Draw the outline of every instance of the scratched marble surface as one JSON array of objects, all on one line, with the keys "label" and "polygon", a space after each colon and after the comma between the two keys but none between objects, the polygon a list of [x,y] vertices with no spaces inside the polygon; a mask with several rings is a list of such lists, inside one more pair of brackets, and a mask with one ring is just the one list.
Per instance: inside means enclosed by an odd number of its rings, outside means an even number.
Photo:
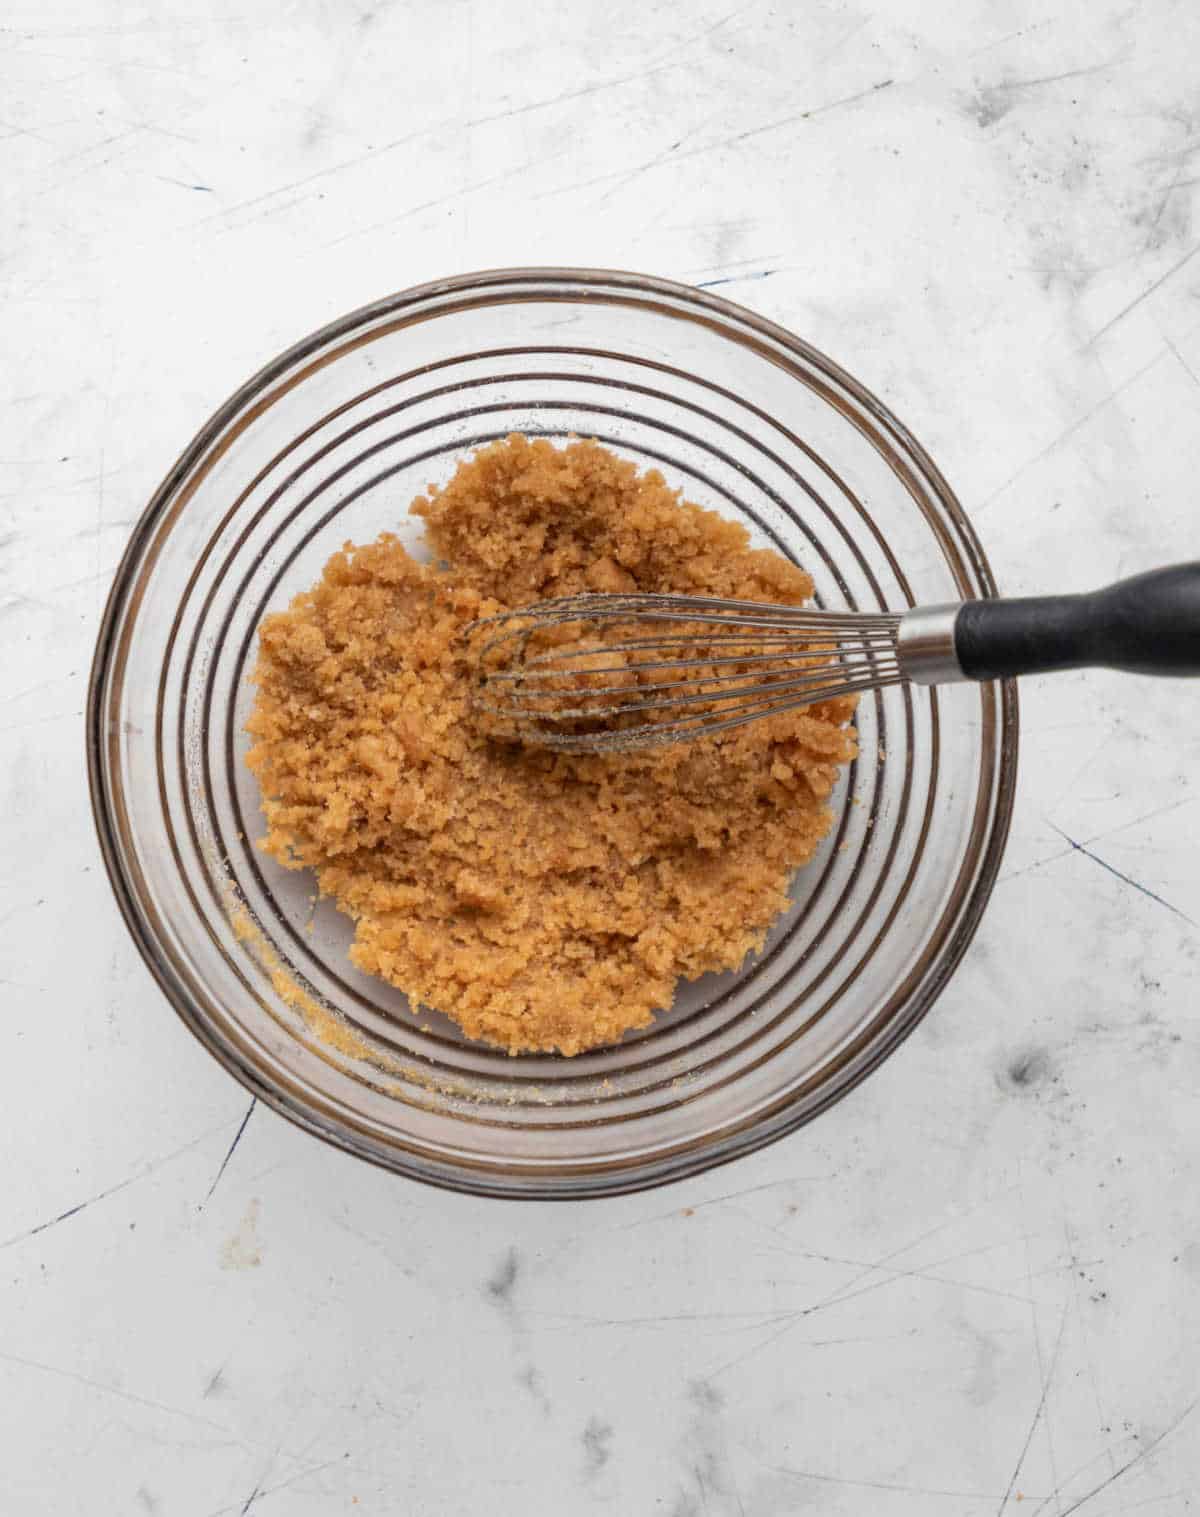
[{"label": "scratched marble surface", "polygon": [[1200,397],[1200,13],[1189,0],[815,3],[288,0],[273,6],[10,0],[0,18],[0,298],[2,302],[0,873],[0,1235],[0,1510],[58,1517],[328,1517],[335,1513],[661,1513],[666,1517],[1182,1514],[1200,1508],[1200,897],[1197,690],[1086,674],[1025,685],[1019,806],[1003,877],[971,955],[918,1033],[854,1095],[786,1144],[670,1190],[580,1207],[488,1204],[420,1189],[325,1149],[248,1099],[194,1044],[149,981],[109,899],[85,797],[81,713],[93,635],[114,565],[149,492],[202,418],[257,365],[314,326],[380,293],[447,272],[535,261],[633,267],[719,288],[812,339],[882,394],[933,452],[972,513],[1005,589],[1081,588],[1197,551]]}]

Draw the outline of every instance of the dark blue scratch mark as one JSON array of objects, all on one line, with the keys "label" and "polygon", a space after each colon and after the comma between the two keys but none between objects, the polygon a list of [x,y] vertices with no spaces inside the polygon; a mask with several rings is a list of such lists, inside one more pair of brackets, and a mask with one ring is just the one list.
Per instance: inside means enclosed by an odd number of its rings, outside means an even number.
[{"label": "dark blue scratch mark", "polygon": [[1193,927],[1199,925],[1178,908],[1140,883],[1120,871],[1051,823],[1052,829],[1069,844],[1071,848],[1089,858],[1111,874],[1155,902],[1161,905]]},{"label": "dark blue scratch mark", "polygon": [[80,1213],[97,1200],[101,1199],[106,1192],[102,1192],[97,1196],[83,1202],[79,1203],[53,1218],[28,1230],[21,1238],[27,1238],[32,1237]]},{"label": "dark blue scratch mark", "polygon": [[698,282],[695,287],[701,289],[738,282],[760,280],[770,277],[778,271],[774,270],[761,271],[729,276]]},{"label": "dark blue scratch mark", "polygon": [[206,1141],[226,1124],[222,1124],[193,1139],[130,1176],[110,1186],[50,1219],[0,1241],[0,1250],[6,1249],[39,1234],[80,1213],[89,1207],[134,1185],[177,1157]]},{"label": "dark blue scratch mark", "polygon": [[156,177],[162,182],[172,184],[191,191],[209,193],[215,193],[214,188],[204,184],[187,182],[169,176],[160,175]]},{"label": "dark blue scratch mark", "polygon": [[257,1104],[257,1097],[253,1097],[248,1108],[212,1183],[201,1207],[210,1199],[227,1167],[244,1133],[249,1120]]}]

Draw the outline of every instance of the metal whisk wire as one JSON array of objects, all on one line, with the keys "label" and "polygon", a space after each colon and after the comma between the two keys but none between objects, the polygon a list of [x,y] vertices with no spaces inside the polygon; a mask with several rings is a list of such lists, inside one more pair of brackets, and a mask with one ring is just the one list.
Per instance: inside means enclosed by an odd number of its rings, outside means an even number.
[{"label": "metal whisk wire", "polygon": [[[726,731],[764,717],[898,683],[903,677],[895,649],[899,615],[889,613],[839,614],[746,601],[683,596],[610,594],[576,596],[543,602],[480,621],[472,627],[480,670],[477,704],[520,737],[546,747],[591,752],[645,748]],[[603,633],[621,622],[636,628],[666,623],[671,631],[604,640]],[[574,643],[554,642],[557,629],[579,628]],[[578,640],[584,628],[600,632],[601,641]],[[687,624],[689,631],[680,635],[670,624]]]},{"label": "metal whisk wire", "polygon": [[[996,599],[914,607],[902,613],[836,613],[736,600],[653,594],[587,595],[548,601],[476,622],[469,632],[487,638],[480,651],[479,706],[507,722],[514,735],[551,748],[590,751],[642,748],[720,732],[781,712],[907,682],[930,686],[1095,666],[1146,674],[1200,677],[1200,560],[1149,571],[1088,594]],[[611,622],[689,624],[689,632],[555,645],[554,631],[571,622],[603,628]],[[529,651],[539,634],[550,642],[549,650]],[[685,713],[660,722],[655,713],[679,709]],[[666,671],[684,675],[677,680],[657,677]]]}]

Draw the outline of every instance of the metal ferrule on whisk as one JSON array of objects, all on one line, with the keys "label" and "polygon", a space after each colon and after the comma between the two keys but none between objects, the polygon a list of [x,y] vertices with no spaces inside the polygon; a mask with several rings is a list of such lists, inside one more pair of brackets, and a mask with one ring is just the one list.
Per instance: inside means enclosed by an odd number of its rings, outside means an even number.
[{"label": "metal ferrule on whisk", "polygon": [[898,660],[903,676],[911,682],[924,685],[938,685],[965,681],[967,677],[963,672],[956,648],[955,629],[961,603],[945,603],[911,610],[901,616],[896,633]]}]

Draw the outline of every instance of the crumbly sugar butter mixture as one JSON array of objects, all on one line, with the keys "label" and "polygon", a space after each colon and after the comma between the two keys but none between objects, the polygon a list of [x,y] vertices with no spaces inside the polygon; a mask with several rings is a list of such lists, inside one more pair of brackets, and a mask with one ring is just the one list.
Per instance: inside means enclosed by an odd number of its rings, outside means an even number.
[{"label": "crumbly sugar butter mixture", "polygon": [[412,1005],[448,1014],[471,1037],[516,1053],[555,1050],[567,1056],[612,1042],[671,1004],[678,981],[739,966],[788,904],[789,882],[832,826],[829,800],[840,768],[854,756],[853,700],[834,700],[681,745],[597,755],[565,754],[496,737],[476,714],[476,665],[464,631],[473,620],[546,598],[596,591],[664,591],[796,604],[813,592],[808,575],[773,551],[751,549],[743,527],[685,501],[655,471],[644,473],[592,441],[553,444],[512,435],[464,460],[448,484],[412,502],[438,562],[420,564],[392,534],[333,554],[318,583],[261,625],[248,763],[259,783],[268,830],[260,845],[284,867],[315,871],[318,888],[355,922],[354,965],[406,991]]}]

